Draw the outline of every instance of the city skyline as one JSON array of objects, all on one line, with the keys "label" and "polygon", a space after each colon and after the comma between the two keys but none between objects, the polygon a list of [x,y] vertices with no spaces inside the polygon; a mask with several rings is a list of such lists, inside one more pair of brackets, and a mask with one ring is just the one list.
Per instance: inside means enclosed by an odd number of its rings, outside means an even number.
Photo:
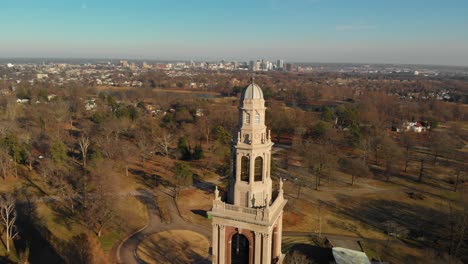
[{"label": "city skyline", "polygon": [[429,64],[440,65],[468,66],[468,19],[465,15],[468,10],[468,3],[461,1],[402,1],[380,2],[363,0],[351,1],[298,0],[285,3],[281,1],[238,1],[225,3],[216,1],[192,1],[188,2],[144,1],[71,1],[63,2],[52,0],[38,2],[28,0],[24,1],[7,1],[1,5],[0,15],[4,20],[0,27],[5,37],[0,46],[0,57],[6,58],[27,57],[52,58],[118,58],[158,60],[240,60],[248,61],[255,58],[281,58],[292,62]]}]

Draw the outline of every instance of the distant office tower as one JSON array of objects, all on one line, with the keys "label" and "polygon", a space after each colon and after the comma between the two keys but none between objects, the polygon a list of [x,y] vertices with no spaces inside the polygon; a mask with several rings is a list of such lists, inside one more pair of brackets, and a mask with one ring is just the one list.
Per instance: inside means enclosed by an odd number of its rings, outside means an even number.
[{"label": "distant office tower", "polygon": [[257,71],[261,70],[261,61],[256,60],[258,61],[255,62],[254,69],[252,70]]},{"label": "distant office tower", "polygon": [[248,66],[249,70],[253,71],[255,66],[255,62],[254,61],[250,61]]},{"label": "distant office tower", "polygon": [[283,70],[284,66],[284,60],[277,60],[277,69],[279,70]]},{"label": "distant office tower", "polygon": [[290,63],[286,63],[286,71],[290,72],[293,71],[294,71],[294,65]]}]

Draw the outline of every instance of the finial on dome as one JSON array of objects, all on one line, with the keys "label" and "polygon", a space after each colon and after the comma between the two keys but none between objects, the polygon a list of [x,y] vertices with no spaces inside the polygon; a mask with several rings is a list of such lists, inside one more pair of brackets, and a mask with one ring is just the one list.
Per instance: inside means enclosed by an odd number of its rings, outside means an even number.
[{"label": "finial on dome", "polygon": [[[251,85],[254,86],[255,84],[254,83],[255,77],[256,76],[252,75],[251,80]],[[251,97],[254,98],[254,89],[252,89],[251,92]]]}]

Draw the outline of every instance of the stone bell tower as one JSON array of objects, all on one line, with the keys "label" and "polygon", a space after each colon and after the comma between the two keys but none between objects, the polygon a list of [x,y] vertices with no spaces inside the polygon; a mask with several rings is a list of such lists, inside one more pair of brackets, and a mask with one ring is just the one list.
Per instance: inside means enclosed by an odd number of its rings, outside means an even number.
[{"label": "stone bell tower", "polygon": [[282,223],[283,209],[287,201],[283,198],[282,179],[279,183],[279,190],[272,191],[272,181],[270,175],[272,141],[270,134],[265,125],[265,103],[262,90],[252,79],[251,84],[244,89],[241,96],[239,111],[239,126],[238,131],[233,140],[232,157],[233,173],[231,177],[227,201],[222,201],[216,188],[212,211],[208,213],[212,218],[213,231],[212,242],[212,264],[244,264],[249,263],[261,264],[282,263],[281,243],[282,233]]}]

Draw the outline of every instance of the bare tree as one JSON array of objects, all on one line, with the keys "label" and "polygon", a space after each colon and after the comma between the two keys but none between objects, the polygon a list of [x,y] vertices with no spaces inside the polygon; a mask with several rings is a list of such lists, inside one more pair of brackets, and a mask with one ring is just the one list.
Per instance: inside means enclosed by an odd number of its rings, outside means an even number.
[{"label": "bare tree", "polygon": [[414,140],[411,133],[403,133],[401,137],[400,136],[400,141],[401,145],[405,148],[405,164],[404,171],[407,172],[408,162],[409,164],[410,158],[410,151],[414,146],[415,145]]},{"label": "bare tree", "polygon": [[145,163],[151,153],[150,153],[153,149],[153,145],[150,139],[145,135],[140,135],[142,136],[139,136],[137,141],[137,145],[141,159],[142,159],[142,165],[143,169],[145,167]]},{"label": "bare tree", "polygon": [[421,159],[420,162],[420,167],[419,171],[418,182],[422,182],[422,180],[424,173],[424,164],[425,160],[423,159]]},{"label": "bare tree", "polygon": [[87,156],[89,145],[90,147],[90,142],[88,137],[86,137],[82,136],[79,141],[79,145],[83,160],[83,167],[86,167]]},{"label": "bare tree", "polygon": [[320,189],[319,188],[321,179],[326,176],[330,181],[330,176],[332,172],[337,166],[337,155],[333,151],[332,147],[328,145],[310,144],[306,144],[304,156],[306,165],[308,171],[315,175],[316,190]]},{"label": "bare tree", "polygon": [[110,202],[106,199],[104,191],[102,187],[98,185],[97,191],[93,195],[93,201],[85,210],[83,215],[84,219],[83,220],[87,227],[99,237],[101,237],[103,229],[112,223],[113,218],[114,220],[115,214],[113,209],[111,206]]},{"label": "bare tree", "polygon": [[454,171],[455,174],[454,179],[455,177],[454,182],[454,192],[457,192],[459,183],[460,183],[460,177],[462,173],[462,169],[456,167],[456,169]]},{"label": "bare tree", "polygon": [[400,148],[397,145],[392,139],[387,136],[384,136],[380,142],[379,147],[378,153],[382,158],[385,171],[384,172],[387,181],[391,180],[390,179],[390,176],[396,172],[397,168],[397,164],[400,159],[402,155]]},{"label": "bare tree", "polygon": [[432,133],[430,143],[429,141],[429,146],[433,153],[434,157],[433,163],[436,163],[439,157],[443,157],[448,158],[452,153],[453,155],[454,150],[459,147],[459,142],[458,142],[456,137],[452,135],[445,131],[443,132],[430,132]]},{"label": "bare tree", "polygon": [[201,126],[199,127],[203,133],[206,140],[206,144],[208,145],[209,143],[211,132],[213,128],[211,124],[211,120],[204,116],[200,118],[199,118],[197,122],[197,125]]},{"label": "bare tree", "polygon": [[1,224],[4,226],[6,235],[6,242],[7,252],[10,252],[10,240],[17,238],[18,234],[15,224],[17,217],[15,206],[15,199],[11,194],[8,194],[0,196],[0,208]]},{"label": "bare tree", "polygon": [[59,178],[56,182],[56,188],[58,191],[59,195],[65,205],[66,203],[73,215],[75,212],[75,199],[77,196],[77,192],[73,189],[72,185],[62,178]]},{"label": "bare tree", "polygon": [[468,235],[468,194],[466,192],[459,196],[459,201],[462,205],[462,208],[458,210],[449,201],[449,217],[448,221],[450,230],[450,237],[449,256],[456,258],[463,254],[463,251],[466,251],[466,238]]},{"label": "bare tree", "polygon": [[167,157],[169,154],[169,152],[170,148],[174,141],[174,137],[173,134],[168,131],[164,130],[157,136],[156,143],[157,146],[163,154],[163,155]]},{"label": "bare tree", "polygon": [[351,175],[351,185],[353,185],[355,180],[355,176],[365,177],[370,175],[371,174],[368,167],[367,166],[363,161],[357,159],[347,158],[343,158],[339,160],[339,162],[340,166],[343,171]]},{"label": "bare tree", "polygon": [[125,174],[128,178],[129,174],[129,168],[130,160],[137,152],[134,145],[130,143],[127,141],[121,140],[121,142],[117,145],[121,146],[119,148],[119,153],[121,161],[124,163],[125,170]]}]

